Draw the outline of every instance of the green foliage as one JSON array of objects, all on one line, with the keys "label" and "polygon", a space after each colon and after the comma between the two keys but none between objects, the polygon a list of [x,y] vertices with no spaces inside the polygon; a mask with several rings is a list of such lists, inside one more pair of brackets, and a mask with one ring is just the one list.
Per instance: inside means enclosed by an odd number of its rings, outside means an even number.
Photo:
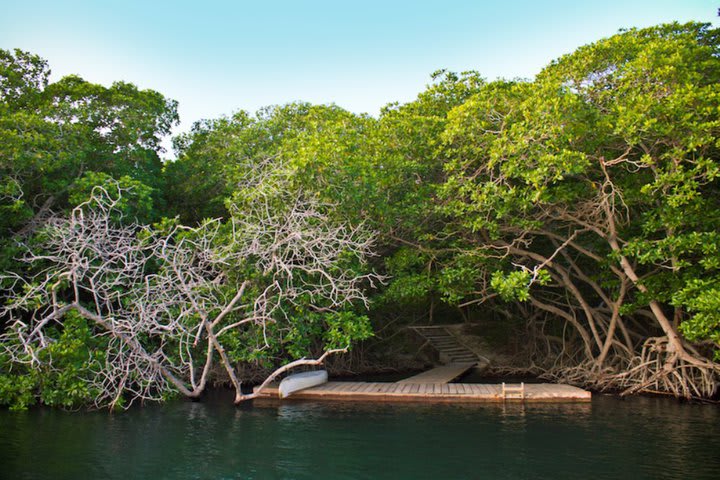
[{"label": "green foliage", "polygon": [[6,405],[15,410],[23,410],[39,402],[45,405],[66,408],[76,408],[92,403],[97,393],[91,385],[99,371],[103,361],[105,342],[92,334],[92,330],[86,321],[73,313],[69,313],[63,324],[55,329],[47,347],[37,353],[39,364],[32,363],[29,357],[24,364],[11,363],[8,358],[0,357],[0,405]]},{"label": "green foliage", "polygon": [[481,277],[483,273],[480,268],[479,259],[473,256],[462,256],[458,255],[447,262],[447,264],[438,272],[437,285],[437,289],[444,301],[449,304],[454,305],[472,296],[475,290],[477,279]]},{"label": "green foliage", "polygon": [[[65,77],[53,83],[48,83],[49,69],[47,62],[36,56],[19,50],[12,52],[0,50],[0,191],[13,191],[12,201],[8,203],[7,196],[0,196],[1,208],[10,215],[3,217],[2,238],[7,238],[26,227],[29,219],[42,211],[43,206],[57,211],[68,207],[68,190],[88,189],[87,183],[96,175],[108,175],[117,179],[126,177],[152,188],[154,209],[162,207],[160,193],[164,186],[160,156],[162,136],[169,134],[171,128],[178,120],[176,103],[151,90],[140,90],[132,84],[117,82],[108,87],[90,83],[76,76]],[[154,211],[153,218],[160,216]],[[79,185],[74,185],[82,177]]]},{"label": "green foliage", "polygon": [[[623,253],[638,264],[647,293],[634,292],[629,300],[637,307],[653,299],[687,309],[692,317],[682,329],[692,340],[711,339],[718,325],[700,311],[711,311],[695,282],[717,275],[719,212],[717,148],[720,64],[718,32],[703,24],[671,24],[640,30],[629,30],[577,50],[548,66],[533,82],[492,82],[451,112],[443,137],[447,158],[447,181],[440,186],[441,209],[460,234],[494,245],[500,251],[520,238],[526,247],[504,256],[505,260],[548,258],[573,229],[590,232],[574,235],[576,245],[609,262],[581,256],[575,259],[586,276],[605,286],[609,267],[619,267],[619,252],[613,252],[608,238],[619,237]],[[526,300],[527,271],[494,274],[491,286],[506,300]],[[603,208],[607,198],[613,215],[612,225]],[[564,265],[564,258],[554,259]]]},{"label": "green foliage", "polygon": [[395,251],[393,255],[386,257],[385,262],[385,267],[390,277],[390,282],[382,297],[382,302],[401,305],[415,303],[426,298],[432,290],[433,283],[428,271],[429,259],[418,250],[406,247],[401,247]]},{"label": "green foliage", "polygon": [[[19,411],[25,410],[36,403],[36,398],[35,393],[38,382],[37,373],[31,371],[21,375],[0,373],[0,405],[8,406],[10,410]],[[4,362],[1,358],[0,362]]]},{"label": "green foliage", "polygon": [[373,335],[372,328],[369,319],[366,315],[361,315],[351,311],[343,311],[326,315],[324,319],[327,327],[323,335],[325,343],[327,349],[349,348],[353,344],[358,341],[368,339]]},{"label": "green foliage", "polygon": [[7,232],[19,224],[28,220],[32,215],[32,211],[23,198],[24,195],[22,191],[21,186],[17,181],[9,178],[0,184],[0,232]]},{"label": "green foliage", "polygon": [[680,330],[690,341],[700,341],[709,340],[715,344],[715,359],[720,359],[720,311],[720,278],[715,277],[706,279],[694,279],[687,282],[683,289],[679,290],[673,297],[673,304],[679,307],[685,307],[693,316],[681,324]]},{"label": "green foliage", "polygon": [[91,196],[94,189],[101,188],[107,191],[111,197],[119,199],[114,208],[118,215],[117,221],[124,219],[129,222],[142,223],[150,223],[156,214],[153,208],[152,188],[128,176],[122,176],[116,180],[106,173],[87,172],[73,184],[69,191],[69,206],[77,206],[87,201]]},{"label": "green foliage", "polygon": [[548,283],[550,279],[548,272],[542,269],[538,273],[537,278],[533,278],[533,273],[527,270],[518,270],[507,273],[500,271],[493,272],[491,279],[491,287],[506,301],[516,300],[522,302],[528,301],[530,297],[530,288],[533,284],[544,285]]},{"label": "green foliage", "polygon": [[0,103],[17,107],[21,107],[33,104],[36,99],[47,85],[50,72],[46,61],[34,54],[16,49],[12,52],[0,49]]}]

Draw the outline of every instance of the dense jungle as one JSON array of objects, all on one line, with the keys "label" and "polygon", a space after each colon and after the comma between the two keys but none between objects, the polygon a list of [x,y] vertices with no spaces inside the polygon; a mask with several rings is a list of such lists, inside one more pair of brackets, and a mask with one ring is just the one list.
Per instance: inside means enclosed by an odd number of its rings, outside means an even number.
[{"label": "dense jungle", "polygon": [[673,24],[622,31],[553,61],[533,79],[485,80],[480,72],[437,71],[414,102],[388,104],[378,116],[352,113],[336,105],[286,104],[196,122],[190,131],[173,137],[174,157],[161,146],[178,122],[177,103],[160,93],[120,81],[105,87],[72,75],[50,82],[50,64],[30,51],[0,51],[0,405],[22,410],[37,404],[67,408],[122,408],[178,396],[200,398],[213,384],[231,386],[235,404],[255,397],[247,385],[270,381],[293,368],[323,363],[343,374],[418,368],[425,360],[406,327],[433,324],[457,324],[503,358],[490,366],[498,373],[531,374],[590,389],[624,395],[650,393],[704,401],[717,400],[720,366],[720,31],[704,23]]}]

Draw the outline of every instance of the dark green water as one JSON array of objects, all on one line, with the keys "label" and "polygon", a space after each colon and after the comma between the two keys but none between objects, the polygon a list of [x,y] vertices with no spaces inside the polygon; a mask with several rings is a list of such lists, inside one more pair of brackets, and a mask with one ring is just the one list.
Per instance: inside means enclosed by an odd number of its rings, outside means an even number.
[{"label": "dark green water", "polygon": [[437,406],[286,402],[282,404],[234,407],[220,394],[202,403],[179,402],[112,415],[104,412],[75,413],[41,410],[19,413],[0,411],[0,477],[4,479],[504,479],[621,479],[720,479],[720,410],[717,406],[683,405],[668,399],[638,398],[623,401],[609,397],[597,397],[590,405]]}]

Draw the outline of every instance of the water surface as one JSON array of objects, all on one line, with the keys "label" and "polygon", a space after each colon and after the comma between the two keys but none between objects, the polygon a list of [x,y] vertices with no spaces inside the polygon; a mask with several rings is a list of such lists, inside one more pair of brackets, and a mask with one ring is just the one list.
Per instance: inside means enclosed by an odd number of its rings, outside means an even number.
[{"label": "water surface", "polygon": [[104,412],[72,413],[41,409],[18,413],[0,410],[0,479],[446,479],[595,478],[660,479],[720,479],[720,409],[716,406],[680,404],[669,399],[639,398],[624,400],[597,395],[591,404],[519,405],[424,405],[293,402],[232,407],[229,396],[218,392],[202,403],[180,401],[160,406],[138,408],[118,415]]}]

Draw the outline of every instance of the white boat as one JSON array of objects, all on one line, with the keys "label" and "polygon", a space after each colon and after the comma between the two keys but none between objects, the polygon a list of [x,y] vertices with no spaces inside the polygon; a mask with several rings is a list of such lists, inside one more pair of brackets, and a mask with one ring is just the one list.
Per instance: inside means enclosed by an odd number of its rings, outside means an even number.
[{"label": "white boat", "polygon": [[326,370],[316,370],[289,375],[282,380],[278,390],[280,398],[284,398],[298,391],[326,383],[328,380],[328,374]]}]

